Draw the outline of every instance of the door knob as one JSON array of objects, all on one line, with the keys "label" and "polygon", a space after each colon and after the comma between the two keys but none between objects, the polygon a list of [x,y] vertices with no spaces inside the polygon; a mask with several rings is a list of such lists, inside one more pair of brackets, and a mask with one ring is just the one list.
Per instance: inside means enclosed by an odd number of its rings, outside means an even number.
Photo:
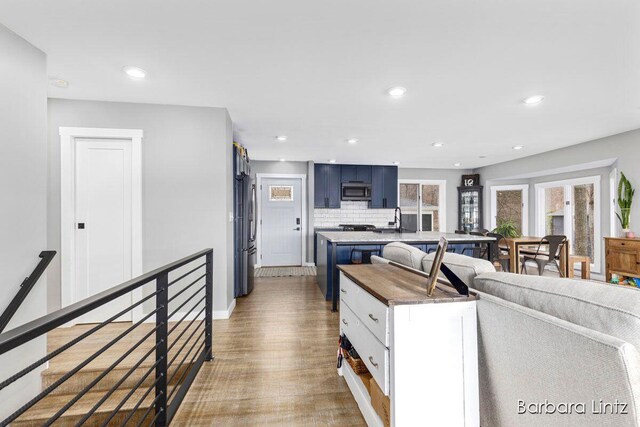
[{"label": "door knob", "polygon": [[299,227],[297,227],[292,230],[296,231],[300,231],[302,229]]}]

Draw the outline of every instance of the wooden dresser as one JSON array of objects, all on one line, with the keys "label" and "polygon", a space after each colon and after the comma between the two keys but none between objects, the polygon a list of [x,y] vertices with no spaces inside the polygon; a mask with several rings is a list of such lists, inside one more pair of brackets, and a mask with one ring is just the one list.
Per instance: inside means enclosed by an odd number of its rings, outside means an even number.
[{"label": "wooden dresser", "polygon": [[474,296],[460,296],[451,288],[439,285],[431,297],[427,296],[425,285],[426,278],[396,266],[386,265],[340,265],[340,332],[346,336],[358,353],[381,391],[389,397],[390,415],[388,421],[383,421],[373,408],[365,386],[346,362],[338,371],[345,379],[369,427],[388,425],[397,427],[430,425],[437,426],[479,426],[479,417],[476,300]]},{"label": "wooden dresser", "polygon": [[607,283],[611,281],[611,275],[616,274],[628,277],[640,277],[640,239],[637,239],[605,237],[606,274]]}]

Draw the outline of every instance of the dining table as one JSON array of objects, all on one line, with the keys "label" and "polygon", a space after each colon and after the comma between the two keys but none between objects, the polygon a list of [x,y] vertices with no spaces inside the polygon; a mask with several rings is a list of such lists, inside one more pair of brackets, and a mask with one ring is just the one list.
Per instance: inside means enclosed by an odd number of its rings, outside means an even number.
[{"label": "dining table", "polygon": [[[510,259],[510,272],[519,274],[521,271],[520,257],[523,252],[534,255],[543,237],[529,236],[521,236],[519,237],[505,237],[504,241],[506,245],[505,249],[508,248]],[[569,264],[570,244],[568,239],[560,250],[559,263],[561,274],[564,277],[569,277]]]}]

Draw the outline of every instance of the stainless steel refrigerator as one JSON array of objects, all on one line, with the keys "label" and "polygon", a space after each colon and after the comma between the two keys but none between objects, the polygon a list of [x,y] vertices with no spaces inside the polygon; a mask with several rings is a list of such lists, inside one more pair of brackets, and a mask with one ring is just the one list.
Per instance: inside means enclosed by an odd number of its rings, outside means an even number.
[{"label": "stainless steel refrigerator", "polygon": [[250,168],[250,162],[246,150],[236,145],[234,149],[234,266],[235,278],[234,291],[235,297],[247,295],[252,291],[254,282],[254,267],[256,260],[256,236],[255,207],[256,194],[255,185],[251,183]]}]

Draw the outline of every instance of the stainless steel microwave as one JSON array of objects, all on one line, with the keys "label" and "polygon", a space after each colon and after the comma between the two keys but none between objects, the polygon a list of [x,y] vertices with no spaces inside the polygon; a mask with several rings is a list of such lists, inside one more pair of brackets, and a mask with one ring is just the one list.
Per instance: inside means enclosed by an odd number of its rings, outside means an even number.
[{"label": "stainless steel microwave", "polygon": [[341,200],[346,201],[367,201],[371,200],[371,185],[367,183],[359,182],[349,182],[345,183],[342,183],[341,190]]}]

